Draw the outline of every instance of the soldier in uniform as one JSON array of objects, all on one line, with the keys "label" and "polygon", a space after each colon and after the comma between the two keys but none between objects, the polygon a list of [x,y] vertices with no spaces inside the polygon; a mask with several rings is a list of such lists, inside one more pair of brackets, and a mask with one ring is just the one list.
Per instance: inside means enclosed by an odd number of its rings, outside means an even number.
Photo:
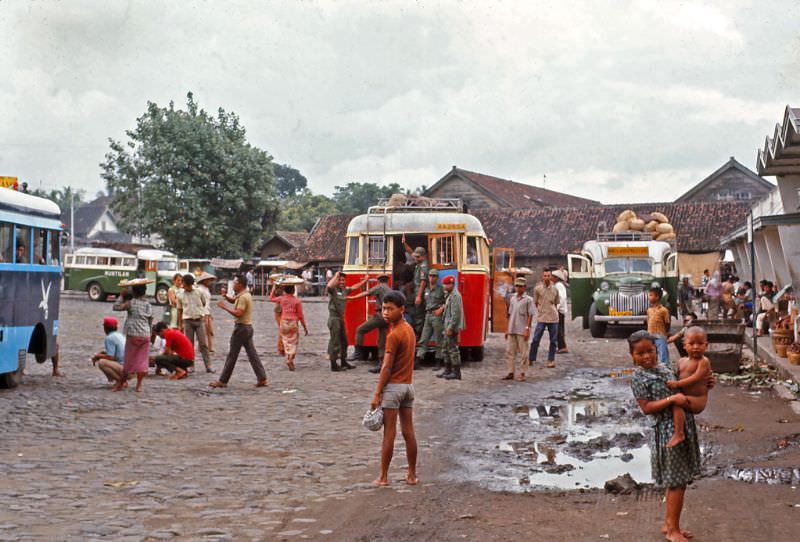
[{"label": "soldier in uniform", "polygon": [[[327,323],[330,333],[330,338],[328,346],[328,352],[332,372],[355,368],[347,362],[347,349],[348,345],[344,319],[347,296],[354,290],[360,289],[366,282],[366,278],[349,288],[345,286],[345,276],[340,272],[336,272],[327,284],[326,291],[329,297],[329,317]],[[341,359],[341,366],[336,362]]]},{"label": "soldier in uniform", "polygon": [[443,340],[443,356],[445,364],[445,370],[436,376],[448,380],[461,379],[461,359],[458,344],[459,333],[465,328],[465,320],[461,295],[455,287],[455,278],[451,275],[444,278],[442,282],[446,297],[443,314],[444,335]]},{"label": "soldier in uniform", "polygon": [[370,317],[356,329],[356,344],[354,353],[350,360],[366,360],[367,356],[363,344],[365,335],[373,330],[378,329],[377,349],[378,351],[377,366],[369,370],[373,373],[379,373],[381,363],[383,358],[386,336],[388,325],[382,315],[382,306],[384,297],[387,293],[392,291],[388,284],[389,276],[381,274],[377,279],[378,283],[375,287],[347,298],[348,302],[349,301],[369,296],[375,297],[375,313]]},{"label": "soldier in uniform", "polygon": [[435,356],[437,363],[433,370],[441,369],[443,364],[442,338],[443,326],[443,317],[445,294],[442,286],[437,283],[439,273],[437,269],[430,269],[428,273],[429,283],[431,285],[425,295],[425,318],[423,328],[416,350],[415,369],[419,368],[421,363],[424,359],[427,351],[427,347],[430,340],[435,341],[437,346]]},{"label": "soldier in uniform", "polygon": [[403,236],[403,241],[406,252],[412,255],[415,265],[413,278],[415,287],[414,310],[412,317],[412,325],[419,340],[424,324],[425,314],[424,295],[428,285],[428,268],[427,253],[425,248],[420,246],[412,250],[411,246],[405,241],[405,236]]}]

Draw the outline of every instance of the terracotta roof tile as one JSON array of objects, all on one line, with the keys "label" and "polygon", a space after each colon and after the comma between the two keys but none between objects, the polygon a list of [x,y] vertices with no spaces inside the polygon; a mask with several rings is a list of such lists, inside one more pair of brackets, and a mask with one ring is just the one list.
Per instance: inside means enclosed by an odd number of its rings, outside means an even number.
[{"label": "terracotta roof tile", "polygon": [[280,256],[289,260],[305,262],[343,262],[344,258],[345,236],[348,225],[354,215],[331,215],[320,218],[316,225],[308,235],[306,242],[301,246],[290,250]]},{"label": "terracotta roof tile", "polygon": [[517,208],[521,207],[536,208],[548,206],[555,207],[590,205],[597,205],[599,202],[543,188],[457,168],[454,171],[469,179],[497,197],[506,202],[510,207]]}]

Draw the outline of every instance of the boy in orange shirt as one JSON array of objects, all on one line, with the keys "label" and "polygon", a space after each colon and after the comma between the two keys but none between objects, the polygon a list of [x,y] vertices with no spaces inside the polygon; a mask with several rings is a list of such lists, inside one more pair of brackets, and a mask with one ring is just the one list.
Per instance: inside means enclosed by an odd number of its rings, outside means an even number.
[{"label": "boy in orange shirt", "polygon": [[391,291],[383,298],[382,315],[390,327],[386,340],[385,353],[375,394],[370,409],[375,410],[379,405],[383,408],[384,428],[381,457],[381,474],[373,483],[377,486],[389,486],[388,471],[392,459],[398,414],[400,421],[401,431],[405,441],[408,466],[406,477],[406,484],[417,485],[416,470],[417,446],[413,425],[413,405],[414,399],[413,376],[416,342],[414,330],[403,318],[406,300],[404,295],[397,291]]},{"label": "boy in orange shirt", "polygon": [[669,353],[667,340],[671,324],[671,316],[669,310],[661,304],[661,299],[663,295],[663,289],[658,286],[653,286],[650,290],[648,294],[650,306],[647,310],[647,332],[654,336],[659,362],[669,366]]}]

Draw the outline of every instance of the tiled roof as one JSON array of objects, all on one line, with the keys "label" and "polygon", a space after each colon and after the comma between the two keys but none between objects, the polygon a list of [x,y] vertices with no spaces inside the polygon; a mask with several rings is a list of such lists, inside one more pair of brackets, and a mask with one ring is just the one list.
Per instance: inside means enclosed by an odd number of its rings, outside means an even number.
[{"label": "tiled roof", "polygon": [[456,167],[452,172],[468,179],[503,202],[509,207],[515,208],[524,207],[530,208],[593,205],[599,204],[599,202],[547,189],[462,169]]},{"label": "tiled roof", "polygon": [[584,242],[595,237],[598,224],[604,221],[609,232],[614,225],[617,215],[626,209],[633,209],[639,215],[659,211],[669,218],[677,234],[676,242],[679,251],[701,253],[719,250],[721,237],[745,222],[750,206],[749,202],[698,202],[694,203],[660,203],[557,208],[524,209],[515,211],[483,209],[472,211],[483,223],[487,235],[495,247],[514,248],[523,256],[550,256],[563,255],[580,250]]},{"label": "tiled roof", "polygon": [[354,215],[331,215],[320,218],[308,236],[306,243],[300,247],[294,248],[281,255],[285,259],[304,262],[322,262],[341,263],[344,259],[345,237],[348,225]]},{"label": "tiled roof", "polygon": [[309,236],[309,233],[304,231],[289,231],[277,230],[274,235],[284,240],[288,244],[293,247],[298,247],[303,245],[307,240]]},{"label": "tiled roof", "polygon": [[[74,209],[75,224],[74,235],[79,238],[85,237],[88,233],[97,223],[103,214],[108,210],[112,200],[110,196],[103,196]],[[65,225],[66,229],[72,230],[70,223],[70,210],[65,208],[62,212],[62,221]]]},{"label": "tiled roof", "polygon": [[759,184],[764,187],[765,191],[773,190],[774,185],[757,174],[739,162],[733,156],[719,168],[675,200],[676,203],[692,201],[690,200],[697,194],[727,171],[731,169],[735,169],[739,171],[747,177],[755,181]]},{"label": "tiled roof", "polygon": [[[710,202],[676,203],[659,203],[619,205],[598,205],[578,207],[547,207],[512,210],[504,209],[476,209],[471,213],[480,219],[493,247],[514,248],[521,256],[560,256],[580,250],[584,242],[595,237],[598,225],[602,220],[610,232],[619,213],[630,208],[642,216],[657,211],[666,215],[676,230],[678,251],[700,253],[718,251],[721,245],[721,238],[744,223],[750,208],[749,202]],[[311,233],[305,246],[291,250],[281,256],[290,260],[341,263],[344,257],[344,238],[352,215],[332,215],[321,218]]]}]

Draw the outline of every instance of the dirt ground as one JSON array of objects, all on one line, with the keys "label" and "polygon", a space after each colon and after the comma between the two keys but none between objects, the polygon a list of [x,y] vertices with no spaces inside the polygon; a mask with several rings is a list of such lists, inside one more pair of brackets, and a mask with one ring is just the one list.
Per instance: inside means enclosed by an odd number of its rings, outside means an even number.
[{"label": "dirt ground", "polygon": [[[326,305],[310,300],[305,306],[312,333],[301,341],[297,372],[290,373],[275,352],[276,333],[270,303],[256,302],[256,344],[268,369],[270,387],[256,390],[250,365],[242,357],[228,389],[217,391],[207,387],[212,375],[198,374],[180,382],[148,377],[143,393],[108,391],[104,377],[87,359],[102,345],[101,318],[112,313],[111,304],[64,296],[60,319],[64,378],[49,377],[49,364],[29,363],[23,387],[0,391],[0,502],[0,540],[511,540],[661,540],[658,530],[664,512],[660,493],[649,489],[618,497],[593,488],[544,491],[515,480],[516,473],[541,468],[526,455],[501,452],[496,441],[498,434],[524,440],[537,422],[518,413],[543,398],[567,404],[566,398],[552,392],[599,382],[631,364],[621,339],[594,340],[575,322],[567,330],[571,354],[559,356],[556,369],[534,368],[525,383],[500,382],[504,369],[502,336],[490,336],[485,362],[467,364],[462,382],[443,382],[426,369],[415,373],[417,434],[420,444],[419,487],[401,483],[405,462],[402,438],[397,441],[391,488],[377,489],[370,486],[378,471],[380,435],[361,428],[360,421],[372,395],[376,378],[364,368],[332,374],[324,357]],[[800,421],[774,393],[721,385],[714,390],[707,410],[698,418],[707,473],[687,491],[683,525],[696,533],[696,540],[797,540],[800,508],[797,477],[774,485],[726,479],[729,467],[800,467]],[[221,368],[231,327],[230,317],[217,310],[216,367]],[[613,414],[623,424],[634,415],[625,381],[606,390],[624,396]],[[503,473],[504,489],[490,489]]]}]

